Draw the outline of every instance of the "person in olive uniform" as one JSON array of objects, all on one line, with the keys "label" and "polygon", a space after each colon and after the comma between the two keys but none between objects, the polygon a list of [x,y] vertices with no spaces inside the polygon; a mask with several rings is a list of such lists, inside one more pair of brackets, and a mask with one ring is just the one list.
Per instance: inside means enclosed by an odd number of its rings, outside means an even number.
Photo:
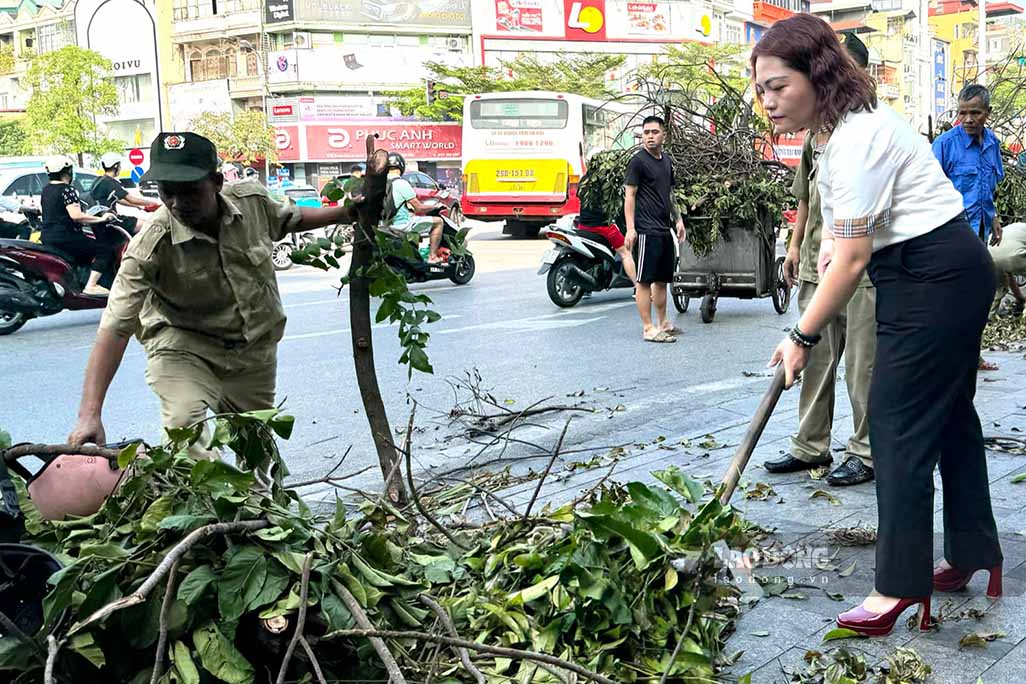
[{"label": "person in olive uniform", "polygon": [[[790,453],[777,460],[765,462],[764,467],[770,473],[786,473],[830,464],[836,376],[841,359],[845,359],[845,378],[852,411],[853,433],[847,442],[845,460],[825,477],[826,483],[835,486],[855,485],[872,480],[874,475],[869,436],[868,396],[876,352],[875,290],[867,274],[863,276],[854,294],[841,314],[822,330],[822,343],[813,348],[808,365],[804,370],[799,399],[799,423],[797,433],[792,436]],[[806,137],[801,160],[791,191],[799,201],[798,218],[784,265],[785,276],[793,283],[798,280],[798,309],[804,313],[820,284],[817,269],[823,225],[819,192],[817,187],[816,136],[810,132]],[[852,32],[840,35],[850,57],[864,70],[868,65],[868,49]]]},{"label": "person in olive uniform", "polygon": [[[283,334],[286,320],[270,256],[272,245],[289,233],[356,221],[352,207],[309,208],[275,202],[256,179],[224,185],[214,144],[194,133],[162,133],[151,143],[151,167],[142,179],[156,181],[163,207],[155,213],[152,223],[131,241],[122,262],[87,365],[78,423],[68,440],[72,445],[107,441],[101,417],[104,398],[133,333],[147,352],[146,380],[160,400],[163,425],[168,428],[191,425],[205,418],[209,408],[219,412],[263,409],[274,407],[277,345]],[[374,159],[381,164],[376,183],[365,184],[366,191],[380,199],[384,193],[384,156],[380,151]]]}]

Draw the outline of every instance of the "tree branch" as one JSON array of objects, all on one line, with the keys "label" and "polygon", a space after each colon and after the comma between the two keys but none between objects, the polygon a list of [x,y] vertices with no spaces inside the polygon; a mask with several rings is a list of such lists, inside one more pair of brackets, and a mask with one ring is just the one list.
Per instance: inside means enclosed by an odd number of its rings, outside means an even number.
[{"label": "tree branch", "polygon": [[547,664],[562,668],[599,684],[616,684],[613,680],[574,663],[546,654],[517,649],[486,645],[462,639],[414,631],[377,630],[372,629],[358,629],[354,630],[340,630],[327,634],[323,639],[338,637],[351,637],[409,639],[460,647],[488,654]]},{"label": "tree branch", "polygon": [[454,545],[465,550],[472,548],[460,541],[425,508],[416,490],[412,473],[412,460],[411,447],[413,426],[416,408],[415,403],[409,420],[405,446],[405,456],[407,480],[410,495],[417,510],[429,523],[441,532]]},{"label": "tree branch", "polygon": [[313,557],[313,552],[309,552],[304,561],[301,582],[300,606],[295,631],[286,651],[275,684],[283,684],[287,673],[289,664],[292,658],[298,642],[302,639],[306,620],[309,583]]},{"label": "tree branch", "polygon": [[168,615],[174,599],[174,587],[180,559],[176,559],[172,565],[168,575],[168,582],[162,604],[159,621],[159,637],[155,657],[155,661],[150,684],[157,684],[163,673],[164,656],[166,648],[168,635]]},{"label": "tree branch", "polygon": [[309,659],[319,684],[328,684],[321,669],[320,664],[306,638],[301,636],[299,640],[300,645],[303,647]]},{"label": "tree branch", "polygon": [[6,461],[26,456],[61,455],[66,454],[101,457],[109,459],[116,459],[121,451],[114,449],[87,445],[75,446],[64,444],[60,445],[42,444],[23,444],[11,447],[0,454]]},{"label": "tree branch", "polygon": [[565,424],[552,455],[548,463],[528,504],[523,517],[523,521],[526,521],[530,516],[531,511],[549,474],[554,463],[558,457],[567,431],[572,419],[571,417]]},{"label": "tree branch", "polygon": [[362,607],[349,590],[338,580],[332,579],[332,585],[339,594],[357,624],[365,634],[359,635],[368,637],[373,647],[382,661],[389,675],[391,684],[408,684],[394,657],[383,640],[376,635],[369,633],[376,631]]},{"label": "tree branch", "polygon": [[227,535],[238,532],[259,530],[271,526],[267,520],[252,520],[228,523],[217,523],[198,528],[173,547],[158,566],[135,592],[98,610],[81,622],[75,624],[68,630],[68,637],[120,610],[143,603],[155,587],[179,560],[185,556],[191,548],[206,537],[219,534]]},{"label": "tree branch", "polygon": [[[459,635],[451,618],[443,608],[430,596],[426,594],[422,594],[418,597],[424,603],[433,611],[446,629],[451,637],[459,638]],[[458,646],[456,649],[462,663],[467,670],[475,679],[478,684],[485,684],[486,679],[479,669],[471,662],[468,651],[464,648]]]}]

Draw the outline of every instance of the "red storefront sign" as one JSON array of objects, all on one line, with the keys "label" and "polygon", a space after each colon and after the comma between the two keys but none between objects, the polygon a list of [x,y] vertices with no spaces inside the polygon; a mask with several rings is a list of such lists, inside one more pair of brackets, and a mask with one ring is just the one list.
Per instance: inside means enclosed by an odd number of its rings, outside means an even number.
[{"label": "red storefront sign", "polygon": [[606,41],[606,13],[605,0],[564,0],[565,36],[567,40],[584,41]]},{"label": "red storefront sign", "polygon": [[299,144],[300,138],[298,126],[280,126],[275,128],[275,138],[279,162],[293,162],[300,161],[300,153]]},{"label": "red storefront sign", "polygon": [[377,148],[400,153],[409,160],[460,159],[461,155],[461,125],[445,124],[392,122],[388,123],[358,122],[327,125],[306,125],[306,161],[357,160],[366,156],[366,138],[378,134]]}]

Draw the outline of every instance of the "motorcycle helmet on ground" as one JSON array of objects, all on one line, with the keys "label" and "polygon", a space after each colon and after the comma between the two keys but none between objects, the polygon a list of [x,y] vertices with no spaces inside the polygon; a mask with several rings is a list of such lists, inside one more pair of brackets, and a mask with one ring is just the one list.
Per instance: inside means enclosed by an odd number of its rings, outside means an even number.
[{"label": "motorcycle helmet on ground", "polygon": [[[7,459],[7,465],[10,470],[25,479],[29,496],[45,520],[62,520],[68,516],[84,517],[97,512],[109,495],[113,493],[127,472],[118,468],[116,460],[100,456],[89,456],[74,454],[36,455],[44,464],[35,474],[31,474],[26,468],[15,460]],[[132,442],[107,445],[113,449],[120,449]],[[144,453],[141,447],[139,453]]]},{"label": "motorcycle helmet on ground", "polygon": [[122,162],[122,156],[114,152],[110,152],[103,155],[100,160],[101,166],[104,171],[108,171],[117,166],[120,166]]}]

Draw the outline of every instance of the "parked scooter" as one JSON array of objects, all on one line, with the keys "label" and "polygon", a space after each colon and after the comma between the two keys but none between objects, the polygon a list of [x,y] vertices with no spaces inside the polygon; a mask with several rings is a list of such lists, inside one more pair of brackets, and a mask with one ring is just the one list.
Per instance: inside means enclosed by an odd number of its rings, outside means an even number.
[{"label": "parked scooter", "polygon": [[633,288],[634,284],[624,270],[622,261],[609,243],[599,234],[578,229],[576,221],[565,220],[554,225],[545,233],[554,246],[543,255],[539,275],[547,274],[547,289],[551,301],[559,307],[567,308],[575,306],[585,294],[617,288]]},{"label": "parked scooter", "polygon": [[[447,278],[457,285],[467,284],[472,278],[476,269],[473,255],[467,250],[462,250],[463,254],[455,254],[446,244],[454,245],[465,236],[469,228],[460,228],[452,219],[448,208],[438,200],[428,199],[422,202],[427,208],[423,215],[441,217],[443,224],[443,240],[438,252],[443,262],[432,264],[428,262],[428,246],[419,247],[415,256],[408,257],[392,256],[388,257],[387,262],[392,268],[404,274],[408,282],[422,282]],[[431,223],[423,220],[419,225],[415,225],[411,230],[421,234],[421,242],[429,234]],[[405,240],[407,231],[395,231],[389,228],[380,228],[382,232],[390,236],[397,242]]]},{"label": "parked scooter", "polygon": [[0,238],[29,240],[33,232],[39,229],[40,213],[38,209],[22,205],[16,200],[0,196]]},{"label": "parked scooter", "polygon": [[[14,333],[32,318],[52,315],[64,310],[103,309],[106,305],[108,297],[100,295],[86,295],[82,291],[88,280],[90,268],[88,264],[77,264],[72,257],[55,248],[23,239],[0,239],[0,336]],[[121,224],[120,216],[103,225],[109,230],[119,231],[123,241],[116,251],[111,268],[100,278],[100,285],[109,288],[113,281],[130,237]],[[98,216],[109,210],[99,205],[87,210],[88,215]]]}]

